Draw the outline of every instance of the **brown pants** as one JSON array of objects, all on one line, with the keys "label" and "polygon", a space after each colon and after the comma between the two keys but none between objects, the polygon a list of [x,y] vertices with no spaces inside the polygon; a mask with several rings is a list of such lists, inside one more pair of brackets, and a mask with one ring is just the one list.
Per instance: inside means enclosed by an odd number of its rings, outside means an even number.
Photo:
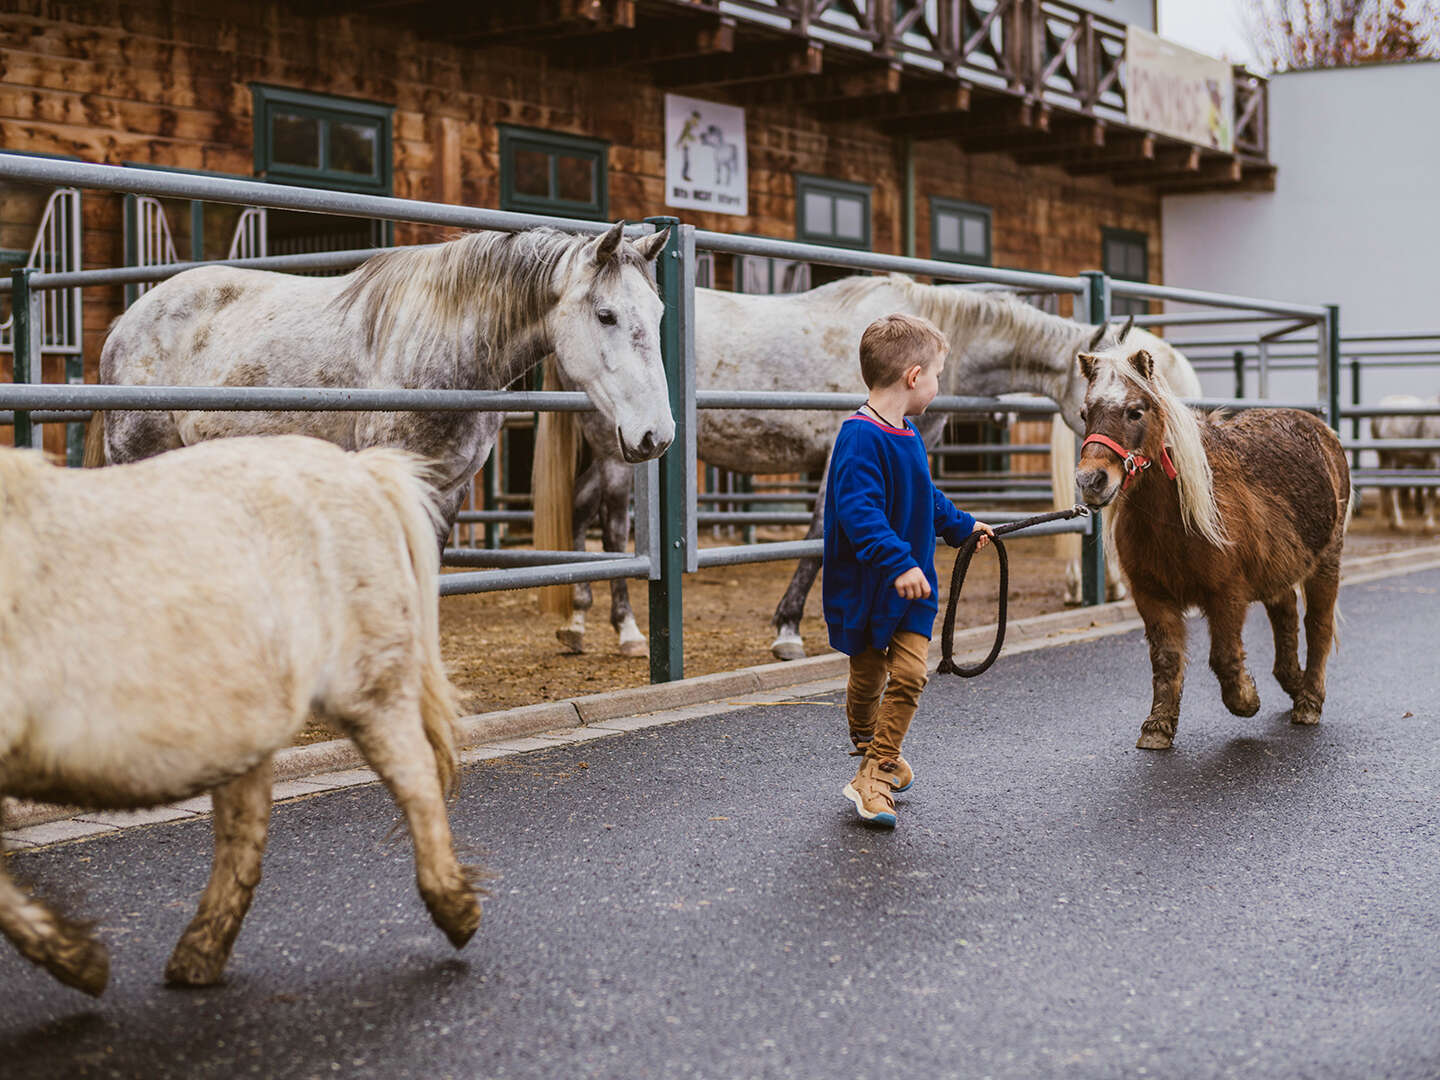
[{"label": "brown pants", "polygon": [[850,657],[846,704],[851,739],[873,738],[867,756],[891,759],[899,756],[902,743],[918,705],[919,696],[927,681],[927,660],[929,640],[918,633],[902,631],[896,633],[885,650],[871,648]]}]

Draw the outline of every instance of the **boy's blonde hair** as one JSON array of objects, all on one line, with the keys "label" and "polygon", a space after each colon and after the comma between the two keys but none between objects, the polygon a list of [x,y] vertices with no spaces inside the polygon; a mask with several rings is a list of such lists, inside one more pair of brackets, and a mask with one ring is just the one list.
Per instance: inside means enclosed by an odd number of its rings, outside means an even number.
[{"label": "boy's blonde hair", "polygon": [[870,324],[863,333],[860,344],[860,360],[862,376],[868,388],[882,388],[898,381],[911,366],[931,363],[937,353],[942,356],[949,352],[948,342],[943,333],[930,321],[920,316],[897,312],[881,317]]}]

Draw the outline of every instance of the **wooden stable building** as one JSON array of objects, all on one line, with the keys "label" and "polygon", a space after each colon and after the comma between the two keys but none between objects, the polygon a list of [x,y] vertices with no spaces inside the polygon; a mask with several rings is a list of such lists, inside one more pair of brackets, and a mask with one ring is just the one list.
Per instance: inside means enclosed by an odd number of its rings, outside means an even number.
[{"label": "wooden stable building", "polygon": [[[1162,246],[1160,198],[1164,193],[1261,187],[1274,182],[1267,156],[1263,81],[1238,71],[1224,118],[1234,142],[1224,149],[1176,139],[1128,121],[1124,25],[1094,13],[1101,3],[1013,0],[498,0],[461,6],[426,0],[311,0],[286,4],[230,0],[13,0],[0,18],[0,150],[232,176],[426,200],[608,220],[671,214],[705,228],[1066,274],[1089,268],[1156,281]],[[329,249],[436,239],[436,230],[320,216],[80,192],[77,207],[0,180],[0,259],[62,269]],[[744,109],[744,213],[667,206],[667,94]],[[90,289],[47,330],[46,381],[83,371],[93,381],[105,328],[126,302],[119,289]],[[775,267],[725,262],[705,269],[718,287],[784,288]],[[67,214],[79,223],[78,236],[54,227]]]}]

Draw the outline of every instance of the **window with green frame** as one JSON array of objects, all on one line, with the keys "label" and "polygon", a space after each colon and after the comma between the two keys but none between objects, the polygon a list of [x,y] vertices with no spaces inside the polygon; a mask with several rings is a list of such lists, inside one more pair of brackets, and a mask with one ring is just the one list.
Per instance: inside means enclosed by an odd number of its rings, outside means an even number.
[{"label": "window with green frame", "polygon": [[796,179],[797,215],[797,238],[803,242],[866,249],[871,247],[871,188],[866,185],[798,173]]},{"label": "window with green frame", "polygon": [[279,182],[389,196],[393,182],[393,106],[251,83],[254,111],[254,158],[256,175]]},{"label": "window with green frame", "polygon": [[501,210],[553,214],[567,217],[597,220],[608,220],[608,186],[607,165],[609,142],[535,129],[501,125],[499,129],[501,169]]},{"label": "window with green frame", "polygon": [[931,257],[941,260],[991,266],[993,257],[992,240],[992,211],[988,206],[939,197],[930,197],[931,241]]},{"label": "window with green frame", "polygon": [[[1148,281],[1148,238],[1144,232],[1106,227],[1102,229],[1102,269],[1108,275],[1122,280],[1142,282]],[[1112,300],[1112,315],[1148,314],[1150,310],[1149,301],[1140,298],[1116,297]]]}]

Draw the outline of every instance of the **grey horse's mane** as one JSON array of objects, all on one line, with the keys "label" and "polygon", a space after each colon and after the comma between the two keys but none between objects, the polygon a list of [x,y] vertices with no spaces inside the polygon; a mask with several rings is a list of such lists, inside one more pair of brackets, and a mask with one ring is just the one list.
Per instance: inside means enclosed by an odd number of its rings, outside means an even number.
[{"label": "grey horse's mane", "polygon": [[1070,355],[1077,343],[1085,340],[1091,332],[1081,324],[1044,312],[1011,293],[979,290],[956,286],[924,286],[902,277],[902,281],[914,299],[918,311],[937,325],[951,341],[953,349],[961,347],[966,336],[973,336],[980,331],[1012,342],[1014,356],[1053,356],[1064,361],[1074,358]]},{"label": "grey horse's mane", "polygon": [[[369,350],[386,352],[401,334],[408,348],[420,345],[451,355],[466,341],[480,354],[497,359],[512,347],[541,333],[544,317],[558,299],[564,284],[560,276],[577,270],[572,260],[593,238],[544,226],[513,233],[488,231],[470,233],[447,243],[398,249],[375,256],[360,266],[335,301],[344,312],[358,311]],[[629,264],[644,270],[644,260],[632,246],[622,243],[610,260],[589,263],[597,283]]]}]

